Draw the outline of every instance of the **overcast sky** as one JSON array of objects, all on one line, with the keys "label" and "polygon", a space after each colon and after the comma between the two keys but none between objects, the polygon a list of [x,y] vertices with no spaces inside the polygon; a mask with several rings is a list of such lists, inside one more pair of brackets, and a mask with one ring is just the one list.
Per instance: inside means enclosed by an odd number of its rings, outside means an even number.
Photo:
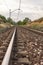
[{"label": "overcast sky", "polygon": [[[18,11],[12,13],[12,17],[14,20],[21,19],[21,20],[26,17],[28,17],[32,20],[37,19],[41,17],[43,17],[43,0],[21,0],[21,11],[22,9],[23,11],[24,12],[20,11],[18,19],[17,17],[17,13]],[[13,10],[12,11],[16,9],[18,9],[19,5],[19,2],[20,0],[0,0],[0,14],[5,15],[3,16],[9,17],[9,9]]]}]

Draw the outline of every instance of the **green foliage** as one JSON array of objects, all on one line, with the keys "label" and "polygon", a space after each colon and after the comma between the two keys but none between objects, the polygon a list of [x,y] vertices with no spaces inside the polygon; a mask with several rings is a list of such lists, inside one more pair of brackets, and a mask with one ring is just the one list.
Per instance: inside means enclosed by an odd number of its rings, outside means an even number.
[{"label": "green foliage", "polygon": [[8,17],[7,22],[14,25],[15,24],[16,24],[10,17],[9,19]]},{"label": "green foliage", "polygon": [[26,18],[22,21],[18,21],[17,24],[20,25],[25,25],[32,20],[28,19],[30,18]]},{"label": "green foliage", "polygon": [[14,25],[17,24],[10,18],[6,19],[4,16],[0,15],[0,17],[5,24],[7,22]]},{"label": "green foliage", "polygon": [[23,25],[23,22],[22,21],[18,21],[17,24],[18,25]]},{"label": "green foliage", "polygon": [[16,23],[10,18],[6,19],[4,16],[0,15],[0,17],[5,24],[7,22],[14,25],[25,25],[30,21],[32,21],[30,19],[26,17],[23,21],[19,21]]},{"label": "green foliage", "polygon": [[25,18],[23,21],[23,25],[24,25],[30,21],[30,19],[29,18]]},{"label": "green foliage", "polygon": [[4,16],[0,15],[0,17],[5,24],[7,20],[6,19]]}]

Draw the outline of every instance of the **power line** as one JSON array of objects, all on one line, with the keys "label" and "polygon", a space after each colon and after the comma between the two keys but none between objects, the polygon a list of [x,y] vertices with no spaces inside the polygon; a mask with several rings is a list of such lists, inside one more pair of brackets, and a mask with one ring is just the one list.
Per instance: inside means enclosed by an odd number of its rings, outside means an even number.
[{"label": "power line", "polygon": [[11,9],[9,9],[9,18],[11,18]]},{"label": "power line", "polygon": [[24,12],[21,10],[21,0],[19,2],[19,6],[18,10],[17,19],[19,18],[20,11]]},{"label": "power line", "polygon": [[21,0],[19,2],[19,8],[12,11],[11,10],[10,8],[9,11],[9,17],[11,17],[11,14],[16,11],[18,10],[17,19],[18,19],[20,11],[23,12],[21,9]]},{"label": "power line", "polygon": [[6,1],[5,0],[3,1],[5,5],[9,11],[9,18],[11,18],[11,14],[16,11],[18,10],[17,19],[18,19],[20,11],[22,11],[21,8],[21,0],[19,2],[19,8],[12,11],[11,10],[8,6]]}]

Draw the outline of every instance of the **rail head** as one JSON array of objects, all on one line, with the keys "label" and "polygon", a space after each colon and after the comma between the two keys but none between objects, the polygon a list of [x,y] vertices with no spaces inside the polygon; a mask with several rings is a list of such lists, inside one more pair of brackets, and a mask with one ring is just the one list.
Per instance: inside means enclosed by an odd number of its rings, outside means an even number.
[{"label": "rail head", "polygon": [[14,32],[9,45],[4,57],[4,58],[1,65],[8,65],[9,63],[11,53],[13,45],[13,42],[15,37],[16,29],[14,29]]},{"label": "rail head", "polygon": [[41,31],[36,30],[29,28],[21,26],[18,27],[23,28],[27,30],[37,34],[43,36],[43,32]]}]

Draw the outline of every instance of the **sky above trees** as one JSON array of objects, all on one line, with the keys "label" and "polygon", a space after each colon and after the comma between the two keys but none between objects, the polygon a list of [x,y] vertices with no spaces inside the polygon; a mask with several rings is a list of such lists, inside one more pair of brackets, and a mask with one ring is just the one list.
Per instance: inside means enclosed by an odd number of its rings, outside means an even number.
[{"label": "sky above trees", "polygon": [[[19,17],[19,19],[24,19],[22,18],[28,17],[33,20],[38,18],[43,17],[43,0],[21,0],[21,10],[22,8],[23,12],[20,12]],[[7,17],[9,16],[9,9],[13,10],[12,11],[16,9],[18,9],[19,5],[19,2],[20,0],[0,0],[0,14],[1,14]],[[12,14],[12,18],[15,20],[17,20],[17,13],[19,11],[17,11],[13,13]]]}]

